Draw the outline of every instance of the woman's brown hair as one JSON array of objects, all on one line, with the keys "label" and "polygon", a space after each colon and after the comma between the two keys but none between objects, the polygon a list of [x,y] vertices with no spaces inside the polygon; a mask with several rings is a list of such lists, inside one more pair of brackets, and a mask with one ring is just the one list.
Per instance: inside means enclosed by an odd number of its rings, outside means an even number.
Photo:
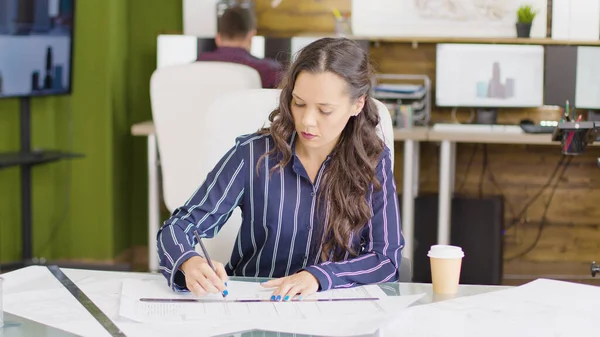
[{"label": "woman's brown hair", "polygon": [[325,171],[320,186],[324,187],[320,192],[321,198],[329,208],[322,231],[324,231],[320,257],[322,261],[331,260],[336,261],[343,260],[347,253],[351,256],[356,256],[359,252],[352,245],[352,237],[356,237],[372,216],[372,212],[367,197],[371,184],[376,188],[380,187],[375,172],[379,157],[384,148],[384,144],[375,131],[380,120],[377,108],[369,96],[372,86],[373,71],[367,53],[354,41],[343,38],[323,38],[312,43],[301,50],[287,72],[281,84],[282,91],[280,97],[279,107],[270,114],[269,118],[271,125],[259,132],[270,134],[274,141],[274,149],[265,155],[280,160],[273,170],[285,167],[290,161],[292,154],[289,141],[296,130],[291,110],[292,93],[296,79],[301,72],[317,73],[330,72],[345,80],[350,98],[353,102],[365,96],[365,105],[358,115],[350,118],[331,154],[331,159]]}]

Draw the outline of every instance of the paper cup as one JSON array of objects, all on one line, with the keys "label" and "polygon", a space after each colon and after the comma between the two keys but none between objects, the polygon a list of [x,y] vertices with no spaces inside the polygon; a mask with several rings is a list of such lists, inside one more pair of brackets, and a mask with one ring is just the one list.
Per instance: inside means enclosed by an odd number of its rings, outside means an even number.
[{"label": "paper cup", "polygon": [[439,294],[456,294],[458,290],[462,261],[464,254],[461,247],[446,245],[433,245],[427,255],[430,258],[433,292]]}]

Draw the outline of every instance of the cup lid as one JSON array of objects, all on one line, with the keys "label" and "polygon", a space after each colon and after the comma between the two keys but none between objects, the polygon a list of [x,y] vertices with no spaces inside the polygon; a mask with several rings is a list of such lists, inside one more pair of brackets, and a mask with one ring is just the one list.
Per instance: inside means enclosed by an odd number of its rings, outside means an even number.
[{"label": "cup lid", "polygon": [[441,258],[446,258],[451,259],[464,257],[464,253],[461,247],[449,245],[432,245],[428,253],[428,257]]}]

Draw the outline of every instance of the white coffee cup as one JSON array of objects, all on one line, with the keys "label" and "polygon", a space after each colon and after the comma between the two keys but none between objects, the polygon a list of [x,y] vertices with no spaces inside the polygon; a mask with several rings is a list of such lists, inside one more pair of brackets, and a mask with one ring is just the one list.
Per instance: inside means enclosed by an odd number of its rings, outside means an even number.
[{"label": "white coffee cup", "polygon": [[457,293],[459,284],[462,261],[464,253],[461,247],[448,245],[432,245],[428,253],[430,260],[432,280],[433,289],[434,293],[441,294],[453,294]]}]

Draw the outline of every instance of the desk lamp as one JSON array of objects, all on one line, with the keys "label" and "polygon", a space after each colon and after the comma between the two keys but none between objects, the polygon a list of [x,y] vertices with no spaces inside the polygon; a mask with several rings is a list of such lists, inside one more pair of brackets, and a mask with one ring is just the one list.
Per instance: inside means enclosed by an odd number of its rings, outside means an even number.
[{"label": "desk lamp", "polygon": [[[559,123],[553,134],[553,141],[561,141],[562,153],[565,155],[579,155],[583,153],[587,145],[593,143],[597,138],[600,133],[600,122],[588,121],[580,122],[564,121]],[[600,272],[600,265],[596,264],[596,262],[592,262],[590,268],[591,275],[594,277]],[[600,165],[600,157],[596,160],[599,167]]]}]

